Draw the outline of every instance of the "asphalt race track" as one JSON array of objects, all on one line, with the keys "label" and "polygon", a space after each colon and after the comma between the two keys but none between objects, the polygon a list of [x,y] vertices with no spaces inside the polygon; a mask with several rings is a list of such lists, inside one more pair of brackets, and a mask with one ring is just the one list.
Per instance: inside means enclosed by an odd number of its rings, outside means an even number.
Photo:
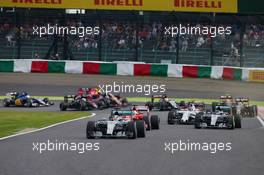
[{"label": "asphalt race track", "polygon": [[[238,175],[258,175],[263,174],[264,150],[263,128],[257,119],[243,119],[242,124],[243,129],[227,130],[220,130],[208,129],[196,130],[193,126],[177,125],[167,125],[167,112],[153,112],[161,117],[161,129],[148,132],[146,138],[142,138],[134,140],[120,139],[105,139],[87,140],[85,137],[85,130],[87,121],[108,117],[109,110],[95,111],[96,116],[90,119],[85,119],[61,125],[45,130],[0,141],[0,175],[75,175],[119,175],[123,174],[128,175],[148,174],[159,175],[202,175],[206,174],[219,175],[227,174]],[[76,87],[96,85],[97,81],[113,81],[119,78],[103,76],[83,76],[69,75],[69,77],[62,75],[55,76],[50,75],[28,74],[0,74],[0,92],[3,96],[7,91],[14,90],[23,90],[27,89],[32,95],[64,95],[68,92],[71,93],[75,92]],[[167,81],[168,93],[174,97],[186,97],[215,98],[224,93],[230,93],[236,96],[248,96],[252,99],[257,100],[264,100],[263,88],[264,84],[254,83],[208,80],[189,80],[173,79],[149,78],[145,77],[144,82],[153,83],[159,82],[162,83]],[[47,142],[48,140],[52,142],[100,143],[100,151],[88,151],[81,155],[75,151],[46,151],[41,154],[37,151],[33,151],[33,142]],[[217,151],[214,155],[208,151],[175,151],[174,154],[165,149],[165,143],[179,143],[181,139],[182,142],[207,143],[231,143],[232,151]],[[31,110],[43,110],[58,111],[58,102],[55,106],[48,108],[35,108]],[[29,110],[22,108],[16,108],[16,110]],[[126,81],[136,81],[131,78]],[[80,79],[85,77],[83,83]],[[104,77],[106,80],[99,80]],[[49,81],[52,85],[47,85]],[[135,78],[139,80],[144,78]],[[125,81],[126,77],[121,80]],[[80,84],[76,84],[79,80]]]},{"label": "asphalt race track", "polygon": [[[159,131],[154,131],[148,132],[145,139],[130,140],[122,139],[109,139],[87,140],[85,137],[85,130],[87,119],[62,125],[39,132],[0,141],[0,166],[1,174],[6,175],[12,175],[17,174],[24,175],[35,174],[42,175],[51,174],[74,175],[74,174],[87,175],[91,174],[98,175],[106,175],[125,174],[129,175],[140,174],[153,174],[158,175],[162,174],[171,175],[175,174],[184,175],[194,174],[199,175],[208,173],[216,175],[221,174],[248,175],[248,174],[257,175],[263,173],[263,146],[264,142],[263,137],[263,129],[256,119],[247,119],[243,120],[243,129],[231,130],[196,130],[191,126],[170,126],[166,124],[166,113],[159,113],[161,120],[161,127]],[[188,139],[192,142],[206,143],[217,142],[232,142],[232,151],[226,152],[225,151],[214,154],[200,151],[194,152],[191,151],[170,153],[165,151],[164,142],[172,142],[187,141]],[[32,142],[46,142],[49,140],[55,142],[85,142],[100,143],[100,150],[80,154],[76,152],[62,151],[45,152],[41,154],[33,150]],[[99,111],[94,120],[105,117],[106,111]]]},{"label": "asphalt race track", "polygon": [[[224,94],[231,94],[236,97],[248,97],[252,100],[264,101],[264,95],[263,91],[264,87],[264,83],[253,83],[238,81],[228,81],[204,79],[180,79],[174,78],[152,77],[138,77],[116,76],[90,75],[68,74],[34,74],[4,73],[0,73],[0,95],[4,95],[8,92],[13,91],[26,91],[32,95],[42,95],[63,96],[67,94],[75,94],[77,88],[104,85],[111,85],[115,82],[120,85],[123,83],[129,85],[166,85],[166,94],[171,97],[188,98],[217,98]],[[125,96],[140,96],[136,93],[126,93]]]}]

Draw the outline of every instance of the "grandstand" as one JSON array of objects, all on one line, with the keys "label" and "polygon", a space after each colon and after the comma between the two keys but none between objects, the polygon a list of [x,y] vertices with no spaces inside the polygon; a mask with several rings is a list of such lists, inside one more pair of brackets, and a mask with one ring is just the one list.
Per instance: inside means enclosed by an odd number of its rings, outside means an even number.
[{"label": "grandstand", "polygon": [[[23,8],[2,8],[0,14],[0,59],[48,59],[71,60],[122,61],[137,61],[151,63],[170,63],[185,64],[208,65],[216,65],[250,67],[264,67],[264,17],[262,14],[218,13],[205,13],[146,11],[94,10],[88,9],[71,11],[63,9],[45,9]],[[210,36],[190,35],[171,37],[164,35],[164,26],[179,25],[180,24],[198,26],[232,26],[232,31],[231,35],[225,35],[212,38]],[[33,26],[42,26],[48,24],[58,24],[62,26],[100,26],[100,35],[91,35],[82,37],[66,35],[48,35],[40,37],[33,35]]]}]

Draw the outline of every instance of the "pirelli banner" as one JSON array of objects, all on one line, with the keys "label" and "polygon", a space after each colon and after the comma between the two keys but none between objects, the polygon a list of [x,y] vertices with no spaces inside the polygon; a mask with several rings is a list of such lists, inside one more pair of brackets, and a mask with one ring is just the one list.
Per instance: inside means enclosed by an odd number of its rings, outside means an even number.
[{"label": "pirelli banner", "polygon": [[51,8],[74,9],[90,9],[113,10],[132,10],[155,11],[168,11],[191,12],[212,12],[233,13],[237,13],[238,9],[238,0],[0,0],[0,7],[13,7],[36,8]]},{"label": "pirelli banner", "polygon": [[264,70],[250,70],[249,75],[249,81],[262,82],[264,82]]}]

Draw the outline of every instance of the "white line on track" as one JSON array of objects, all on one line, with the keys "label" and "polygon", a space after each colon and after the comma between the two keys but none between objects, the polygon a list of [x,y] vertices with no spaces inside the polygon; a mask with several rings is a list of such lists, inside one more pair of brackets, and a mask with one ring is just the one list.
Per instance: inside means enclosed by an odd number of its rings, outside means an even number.
[{"label": "white line on track", "polygon": [[263,128],[264,126],[264,122],[262,118],[258,116],[257,118],[261,124],[262,126]]},{"label": "white line on track", "polygon": [[62,122],[51,125],[49,125],[49,126],[34,130],[26,132],[16,134],[0,138],[0,142],[2,140],[4,140],[15,137],[28,134],[32,133],[37,132],[51,128],[59,125],[68,123],[84,119],[88,118],[93,117],[97,114],[93,113],[89,116],[87,116],[80,118],[74,119]]}]

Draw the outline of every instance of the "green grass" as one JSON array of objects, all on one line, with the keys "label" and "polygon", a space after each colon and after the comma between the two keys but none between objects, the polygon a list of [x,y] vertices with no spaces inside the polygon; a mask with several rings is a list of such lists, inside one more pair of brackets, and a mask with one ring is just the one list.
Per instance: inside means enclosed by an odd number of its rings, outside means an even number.
[{"label": "green grass", "polygon": [[[218,99],[211,99],[195,98],[171,98],[169,99],[173,99],[177,101],[178,102],[183,100],[186,101],[196,101],[203,102],[207,104],[211,104],[211,103],[216,101],[217,102],[220,100]],[[130,97],[129,96],[128,101],[132,103],[135,102],[145,102],[150,101],[150,97]],[[61,101],[65,98],[61,96],[33,96],[36,98],[43,98],[47,97],[51,100],[56,101]],[[250,101],[250,104],[253,105],[264,106],[264,101]],[[5,98],[5,96],[0,96],[0,100]]]},{"label": "green grass", "polygon": [[11,135],[28,128],[42,128],[50,125],[69,120],[83,117],[91,115],[89,114],[91,113],[83,112],[42,112],[20,111],[0,111],[0,137]]}]

